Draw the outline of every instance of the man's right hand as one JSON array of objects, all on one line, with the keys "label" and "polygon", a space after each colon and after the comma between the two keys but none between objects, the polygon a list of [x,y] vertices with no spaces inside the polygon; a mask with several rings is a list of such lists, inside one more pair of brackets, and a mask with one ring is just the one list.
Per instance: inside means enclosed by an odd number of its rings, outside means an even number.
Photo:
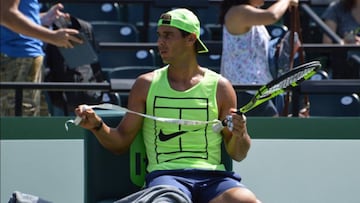
[{"label": "man's right hand", "polygon": [[102,120],[95,112],[92,108],[88,108],[87,105],[79,105],[78,108],[75,109],[75,114],[79,117],[81,118],[81,122],[78,124],[82,127],[89,130],[92,130],[99,126],[99,122],[100,124],[102,121]]},{"label": "man's right hand", "polygon": [[50,43],[59,47],[69,48],[73,48],[76,43],[80,44],[84,41],[77,36],[79,33],[77,30],[73,29],[65,28],[61,28],[63,29],[54,30],[54,36],[50,39],[49,43]]}]

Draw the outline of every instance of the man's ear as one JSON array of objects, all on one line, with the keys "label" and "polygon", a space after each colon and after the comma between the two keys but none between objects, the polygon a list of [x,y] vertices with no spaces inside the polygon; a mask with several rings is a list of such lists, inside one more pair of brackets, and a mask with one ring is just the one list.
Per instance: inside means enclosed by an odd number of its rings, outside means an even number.
[{"label": "man's ear", "polygon": [[189,42],[194,43],[196,42],[197,38],[195,33],[193,33],[188,36],[188,40]]}]

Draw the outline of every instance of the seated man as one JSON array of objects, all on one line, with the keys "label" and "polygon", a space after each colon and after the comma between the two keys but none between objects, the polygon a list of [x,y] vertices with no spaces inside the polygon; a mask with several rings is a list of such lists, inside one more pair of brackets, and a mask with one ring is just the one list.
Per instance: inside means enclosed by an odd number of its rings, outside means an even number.
[{"label": "seated man", "polygon": [[[130,112],[126,113],[117,128],[109,128],[92,109],[83,109],[82,105],[75,109],[75,113],[83,119],[79,125],[91,131],[102,145],[109,150],[119,154],[127,151],[138,132],[142,131],[148,162],[146,181],[146,188],[165,186],[178,188],[193,202],[212,202],[257,202],[256,196],[240,182],[240,176],[234,172],[226,171],[224,166],[221,162],[221,145],[224,140],[227,153],[236,161],[240,161],[245,158],[250,147],[251,138],[247,132],[245,116],[233,113],[236,108],[236,94],[230,82],[220,75],[206,68],[200,66],[197,61],[197,53],[203,53],[209,51],[200,39],[200,23],[197,17],[190,11],[186,9],[176,9],[161,15],[157,31],[159,52],[166,66],[144,74],[138,77],[130,92],[128,106]],[[201,124],[191,125],[184,123],[164,122],[141,116],[132,112],[136,112],[162,118],[181,119],[202,121]],[[220,132],[213,130],[211,123],[215,120],[224,120],[230,113],[233,118],[233,129],[222,128]]]}]

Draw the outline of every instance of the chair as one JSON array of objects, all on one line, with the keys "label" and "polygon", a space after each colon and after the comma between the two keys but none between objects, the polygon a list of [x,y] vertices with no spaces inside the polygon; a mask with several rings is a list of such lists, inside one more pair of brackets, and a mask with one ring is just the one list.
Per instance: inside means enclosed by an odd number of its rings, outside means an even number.
[{"label": "chair", "polygon": [[121,21],[122,19],[120,15],[120,11],[121,9],[119,4],[118,3],[108,2],[99,2],[95,3],[93,2],[89,3],[81,2],[65,2],[63,3],[64,7],[64,12],[66,12],[70,14],[83,20],[90,21]]},{"label": "chair", "polygon": [[219,54],[198,54],[197,59],[198,57],[198,62],[201,66],[206,67],[210,69],[216,71],[214,72],[220,73],[221,57],[221,55]]},{"label": "chair", "polygon": [[152,49],[148,50],[143,49],[139,48],[140,49],[136,49],[124,50],[126,49],[100,50],[99,53],[99,61],[102,67],[105,68],[110,68],[122,66],[154,66],[155,62],[155,55],[153,50]]},{"label": "chair", "polygon": [[130,3],[126,4],[126,17],[125,21],[129,23],[131,23],[135,25],[140,22],[143,22],[143,16],[144,15],[139,15],[139,13],[143,14],[145,11],[144,5],[143,4],[135,3]]},{"label": "chair", "polygon": [[324,80],[329,79],[329,76],[327,72],[323,70],[319,70],[309,79],[312,80]]},{"label": "chair", "polygon": [[202,26],[203,26],[210,30],[211,34],[211,40],[220,41],[222,40],[222,30],[223,28],[221,24],[217,23],[209,23],[207,24],[202,24]]},{"label": "chair", "polygon": [[288,30],[288,29],[285,25],[279,24],[274,24],[270,25],[267,25],[266,28],[268,31],[272,39],[277,38],[281,38],[285,35]]},{"label": "chair", "polygon": [[220,9],[219,5],[215,4],[210,4],[205,7],[201,7],[196,9],[195,13],[196,13],[202,25],[209,24],[215,24],[219,23],[219,19]]},{"label": "chair", "polygon": [[92,21],[91,24],[93,28],[94,36],[95,40],[98,42],[138,42],[139,40],[139,32],[135,25],[134,25],[130,23],[121,22],[99,21]]},{"label": "chair", "polygon": [[200,29],[200,38],[202,41],[207,40],[212,40],[212,32],[210,28],[203,26],[201,26]]},{"label": "chair", "polygon": [[[158,27],[156,22],[149,22],[148,27],[147,34],[146,39],[147,37],[147,42],[157,42],[158,37],[157,34],[157,27]],[[143,23],[138,23],[139,28],[140,27],[143,27]]]},{"label": "chair", "polygon": [[[84,159],[85,163],[84,168],[84,201],[87,203],[109,203],[122,198],[123,197],[140,190],[142,186],[144,175],[140,173],[145,171],[145,160],[143,143],[141,143],[140,137],[134,141],[129,152],[121,155],[116,155],[107,150],[99,143],[94,135],[88,130],[84,140]],[[102,118],[105,123],[114,128],[120,121],[123,115],[120,112],[108,111],[107,111],[97,112]]]},{"label": "chair", "polygon": [[120,79],[134,79],[138,77],[140,75],[155,70],[155,67],[153,66],[124,66],[120,67],[117,67],[112,69],[109,73],[109,78],[111,79],[115,78]]},{"label": "chair", "polygon": [[[150,22],[148,27],[147,34],[147,41],[150,42],[157,42],[158,37],[157,34],[157,28],[158,26],[156,22]],[[212,33],[210,29],[204,26],[201,26],[200,29],[200,39],[203,40],[211,40],[212,38]],[[143,26],[140,22],[138,25],[139,27],[142,26]]]},{"label": "chair", "polygon": [[[153,66],[124,66],[120,67],[117,67],[110,70],[108,74],[108,80],[116,78],[117,79],[134,79],[138,77],[140,75],[155,70],[155,67]],[[118,93],[120,97],[121,105],[122,106],[127,106],[128,104],[128,97],[129,93]]]},{"label": "chair", "polygon": [[[146,172],[146,157],[143,139],[141,134],[138,135],[132,144],[128,153],[121,155],[114,155],[103,147],[101,145],[90,131],[87,131],[84,140],[84,153],[85,167],[84,171],[85,195],[84,199],[86,203],[109,203],[122,198],[141,189],[143,185]],[[115,127],[120,121],[123,115],[122,113],[116,112],[109,110],[97,111],[98,115],[100,115],[105,123],[110,126]],[[227,154],[223,145],[222,147],[222,162],[227,170],[231,171],[233,169],[232,160]]]},{"label": "chair", "polygon": [[360,102],[359,95],[355,94],[336,94],[314,95],[309,95],[310,105],[311,105],[310,112],[310,116],[338,116],[342,117],[355,116],[360,116]]}]

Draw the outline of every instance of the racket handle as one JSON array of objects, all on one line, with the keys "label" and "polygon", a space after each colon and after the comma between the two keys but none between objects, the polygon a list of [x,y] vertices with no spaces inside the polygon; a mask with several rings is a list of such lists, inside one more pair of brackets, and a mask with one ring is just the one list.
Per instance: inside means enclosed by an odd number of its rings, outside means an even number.
[{"label": "racket handle", "polygon": [[222,121],[213,125],[212,128],[212,130],[216,133],[220,133],[221,131],[224,127],[228,127],[231,132],[232,128],[233,125],[232,122],[232,117],[231,115],[227,115],[225,119]]},{"label": "racket handle", "polygon": [[[225,119],[222,121],[213,125],[212,128],[214,132],[219,133],[220,133],[221,130],[225,127],[227,127],[231,132],[233,129],[233,122],[232,115],[227,115]],[[243,119],[246,123],[246,119],[247,119],[245,115],[243,115],[245,114],[239,111],[236,111],[237,114],[242,116]]]},{"label": "racket handle", "polygon": [[239,115],[244,115],[244,113],[239,110],[238,109],[235,113]]}]

